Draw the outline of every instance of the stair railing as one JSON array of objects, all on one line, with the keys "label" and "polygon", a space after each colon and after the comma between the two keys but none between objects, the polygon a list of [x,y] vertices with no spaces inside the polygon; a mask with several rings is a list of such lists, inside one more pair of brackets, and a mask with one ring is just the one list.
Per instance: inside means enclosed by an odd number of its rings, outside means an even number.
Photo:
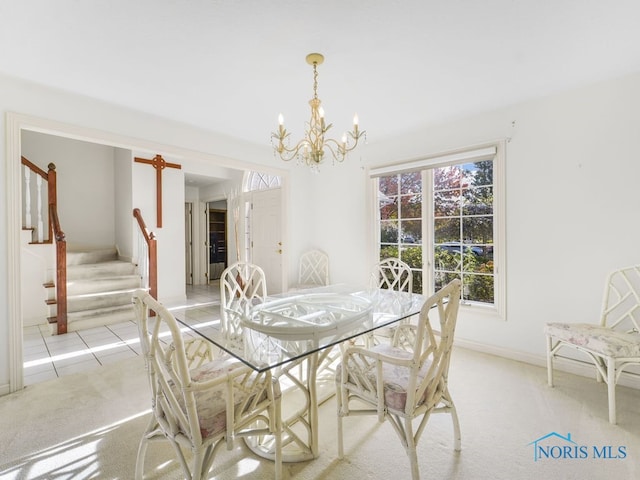
[{"label": "stair railing", "polygon": [[[48,205],[57,204],[56,187],[56,177],[55,164],[51,163],[48,166],[48,171],[47,173],[22,155],[21,162],[24,167],[24,179],[25,183],[23,196],[24,206],[24,227],[28,229],[34,229],[36,236],[35,243],[52,243],[52,225],[51,216],[47,220],[47,237],[45,238],[44,220],[43,214],[49,215],[49,209],[43,210],[42,191],[43,179],[46,183],[48,191]],[[35,206],[32,205],[32,195],[36,195],[35,202]],[[31,173],[36,174],[32,180]],[[35,215],[35,226],[33,221]]]},{"label": "stair railing", "polygon": [[67,286],[66,237],[60,226],[57,209],[57,205],[54,203],[49,205],[49,212],[56,248],[56,312],[57,334],[63,334],[67,333]]},{"label": "stair railing", "polygon": [[136,218],[139,228],[139,235],[143,241],[138,241],[138,269],[142,279],[143,288],[147,288],[151,296],[157,300],[157,241],[153,232],[149,232],[139,209],[135,208],[132,215]]},{"label": "stair railing", "polygon": [[[66,237],[60,225],[57,207],[57,176],[55,164],[49,163],[47,173],[22,155],[21,162],[24,166],[25,190],[23,195],[25,208],[25,228],[33,228],[32,219],[33,215],[31,202],[32,198],[31,186],[32,188],[31,172],[35,173],[36,217],[36,225],[35,230],[37,239],[34,243],[51,243],[55,240],[56,252],[56,278],[55,282],[56,294],[56,316],[49,321],[55,322],[57,334],[67,334],[67,290]],[[44,226],[42,198],[42,180],[46,180],[47,190],[47,200],[48,208],[45,210],[48,216],[47,221],[47,238],[44,237]]]}]

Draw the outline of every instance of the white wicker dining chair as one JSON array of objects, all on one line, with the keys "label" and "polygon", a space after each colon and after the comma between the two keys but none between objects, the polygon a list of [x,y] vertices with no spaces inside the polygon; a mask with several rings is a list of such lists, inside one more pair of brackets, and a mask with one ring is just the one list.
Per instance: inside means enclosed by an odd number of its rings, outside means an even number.
[{"label": "white wicker dining chair", "polygon": [[371,274],[371,286],[386,289],[405,292],[412,292],[413,284],[413,275],[410,266],[406,263],[397,258],[386,258],[377,263],[373,268]]},{"label": "white wicker dining chair", "polygon": [[[144,356],[151,393],[152,417],[140,441],[136,464],[135,479],[143,479],[145,456],[149,442],[163,440],[171,444],[184,473],[184,478],[201,480],[207,478],[217,452],[224,445],[231,449],[236,438],[274,435],[275,478],[281,478],[281,395],[278,383],[268,371],[258,373],[227,354],[207,363],[211,350],[202,347],[204,340],[188,340],[187,349],[177,322],[171,313],[145,291],[139,290],[133,295],[142,352]],[[157,315],[149,317],[149,310],[153,310]],[[189,369],[189,362],[199,366]]]},{"label": "white wicker dining chair", "polygon": [[640,266],[630,266],[612,272],[607,279],[599,324],[593,323],[579,323],[555,322],[547,323],[544,328],[547,344],[547,369],[549,386],[553,386],[554,358],[559,357],[569,362],[576,361],[580,362],[579,358],[562,356],[558,353],[573,350],[589,358],[595,367],[597,382],[605,381],[607,385],[609,413],[609,423],[617,424],[615,387],[623,370],[632,365],[640,365]]},{"label": "white wicker dining chair", "polygon": [[228,341],[238,343],[242,343],[242,329],[241,320],[243,315],[247,315],[251,305],[264,302],[267,296],[265,272],[258,266],[248,262],[236,262],[224,270],[220,279],[221,304],[220,305],[221,327]]},{"label": "white wicker dining chair", "polygon": [[[421,310],[418,324],[401,324],[396,331],[393,344],[382,343],[371,348],[350,347],[345,350],[336,376],[338,432],[338,458],[344,457],[343,434],[343,419],[352,415],[377,415],[379,422],[387,420],[394,428],[407,452],[410,461],[412,480],[419,480],[419,474],[416,447],[432,413],[451,413],[454,430],[454,450],[459,451],[461,447],[460,427],[455,406],[448,388],[448,373],[461,292],[461,281],[457,279],[449,283],[425,302]],[[409,338],[414,339],[411,351],[397,345]],[[439,321],[439,333],[435,333],[430,321],[436,317]],[[418,426],[414,429],[413,419],[419,419]]]},{"label": "white wicker dining chair", "polygon": [[325,252],[318,249],[313,249],[305,252],[301,255],[299,263],[299,269],[298,282],[291,290],[325,286],[329,284],[329,257]]},{"label": "white wicker dining chair", "polygon": [[[401,292],[413,292],[413,274],[409,265],[397,258],[390,257],[382,260],[373,266],[370,278],[370,287],[391,290]],[[370,346],[378,343],[381,341],[389,341],[393,336],[396,326],[377,329],[374,333],[368,334],[365,338]],[[411,319],[405,319],[400,323],[408,323]]]}]

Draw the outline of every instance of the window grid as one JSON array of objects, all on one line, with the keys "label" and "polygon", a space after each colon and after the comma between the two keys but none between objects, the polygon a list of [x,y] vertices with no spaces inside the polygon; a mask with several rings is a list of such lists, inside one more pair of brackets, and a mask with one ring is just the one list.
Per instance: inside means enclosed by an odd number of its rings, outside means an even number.
[{"label": "window grid", "polygon": [[[438,162],[436,157],[426,160],[414,171],[407,173],[407,165],[398,165],[396,174],[391,166],[373,169],[372,173],[378,187],[379,258],[394,256],[410,264],[420,281],[414,283],[414,291],[428,294],[440,288],[453,278],[460,278],[463,282],[463,301],[470,306],[474,304],[493,307],[500,316],[504,315],[504,276],[497,276],[498,270],[494,261],[494,246],[499,239],[499,265],[504,262],[503,240],[504,242],[503,219],[495,214],[504,215],[504,206],[494,189],[504,189],[504,142],[474,150],[460,151],[462,157],[453,162],[446,156],[447,162]],[[409,191],[403,190],[408,184],[405,175],[415,175],[422,179],[420,188]],[[410,198],[415,200],[418,191],[422,205],[419,216],[407,210]],[[418,228],[419,235],[411,235]],[[411,251],[416,249],[420,254]]]}]

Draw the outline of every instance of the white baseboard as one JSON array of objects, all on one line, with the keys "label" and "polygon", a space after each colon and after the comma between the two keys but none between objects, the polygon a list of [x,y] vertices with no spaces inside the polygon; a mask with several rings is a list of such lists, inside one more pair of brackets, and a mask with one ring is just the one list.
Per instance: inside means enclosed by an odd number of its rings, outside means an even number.
[{"label": "white baseboard", "polygon": [[[456,339],[454,344],[459,347],[529,364],[545,368],[546,371],[546,355],[537,355],[497,346],[487,345],[472,341],[461,339]],[[566,358],[560,358],[556,357],[554,360],[554,369],[565,372],[589,378],[595,379],[596,373],[595,367],[590,362]],[[626,371],[621,374],[617,383],[619,385],[637,389],[640,389],[640,374]]]},{"label": "white baseboard", "polygon": [[11,393],[10,386],[9,384],[3,384],[5,385],[0,385],[0,397],[8,394]]}]

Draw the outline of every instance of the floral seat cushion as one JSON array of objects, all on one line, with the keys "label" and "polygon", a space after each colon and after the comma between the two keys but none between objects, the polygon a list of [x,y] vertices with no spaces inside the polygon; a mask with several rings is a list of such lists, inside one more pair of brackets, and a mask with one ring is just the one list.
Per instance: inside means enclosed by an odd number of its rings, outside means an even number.
[{"label": "floral seat cushion", "polygon": [[[385,404],[388,408],[399,411],[404,411],[406,406],[410,369],[406,367],[384,362],[383,363],[382,375],[384,386],[384,394]],[[390,346],[389,344],[384,343],[372,347],[370,351],[402,359],[411,359],[413,354],[403,349]],[[431,362],[426,361],[418,372],[416,386],[420,385],[428,372]],[[368,381],[374,386],[376,382],[376,374],[375,369],[370,369],[366,374]],[[416,405],[422,405],[430,392],[428,388]],[[337,368],[337,380],[339,383],[341,376],[341,369]]]},{"label": "floral seat cushion", "polygon": [[[203,440],[209,437],[216,436],[225,432],[227,426],[226,417],[226,406],[227,386],[223,382],[219,386],[194,393],[197,406],[200,430]],[[228,356],[223,356],[190,371],[191,379],[198,382],[203,382],[224,376],[238,368],[245,368],[243,364]],[[184,399],[176,386],[172,382],[172,389],[184,411]],[[234,397],[236,405],[243,401],[247,397],[240,391],[236,390]]]},{"label": "floral seat cushion", "polygon": [[640,356],[640,334],[636,333],[627,333],[614,330],[610,328],[594,324],[580,323],[548,323],[545,327],[545,334],[567,343],[581,347],[604,356],[619,358],[636,357]]}]

